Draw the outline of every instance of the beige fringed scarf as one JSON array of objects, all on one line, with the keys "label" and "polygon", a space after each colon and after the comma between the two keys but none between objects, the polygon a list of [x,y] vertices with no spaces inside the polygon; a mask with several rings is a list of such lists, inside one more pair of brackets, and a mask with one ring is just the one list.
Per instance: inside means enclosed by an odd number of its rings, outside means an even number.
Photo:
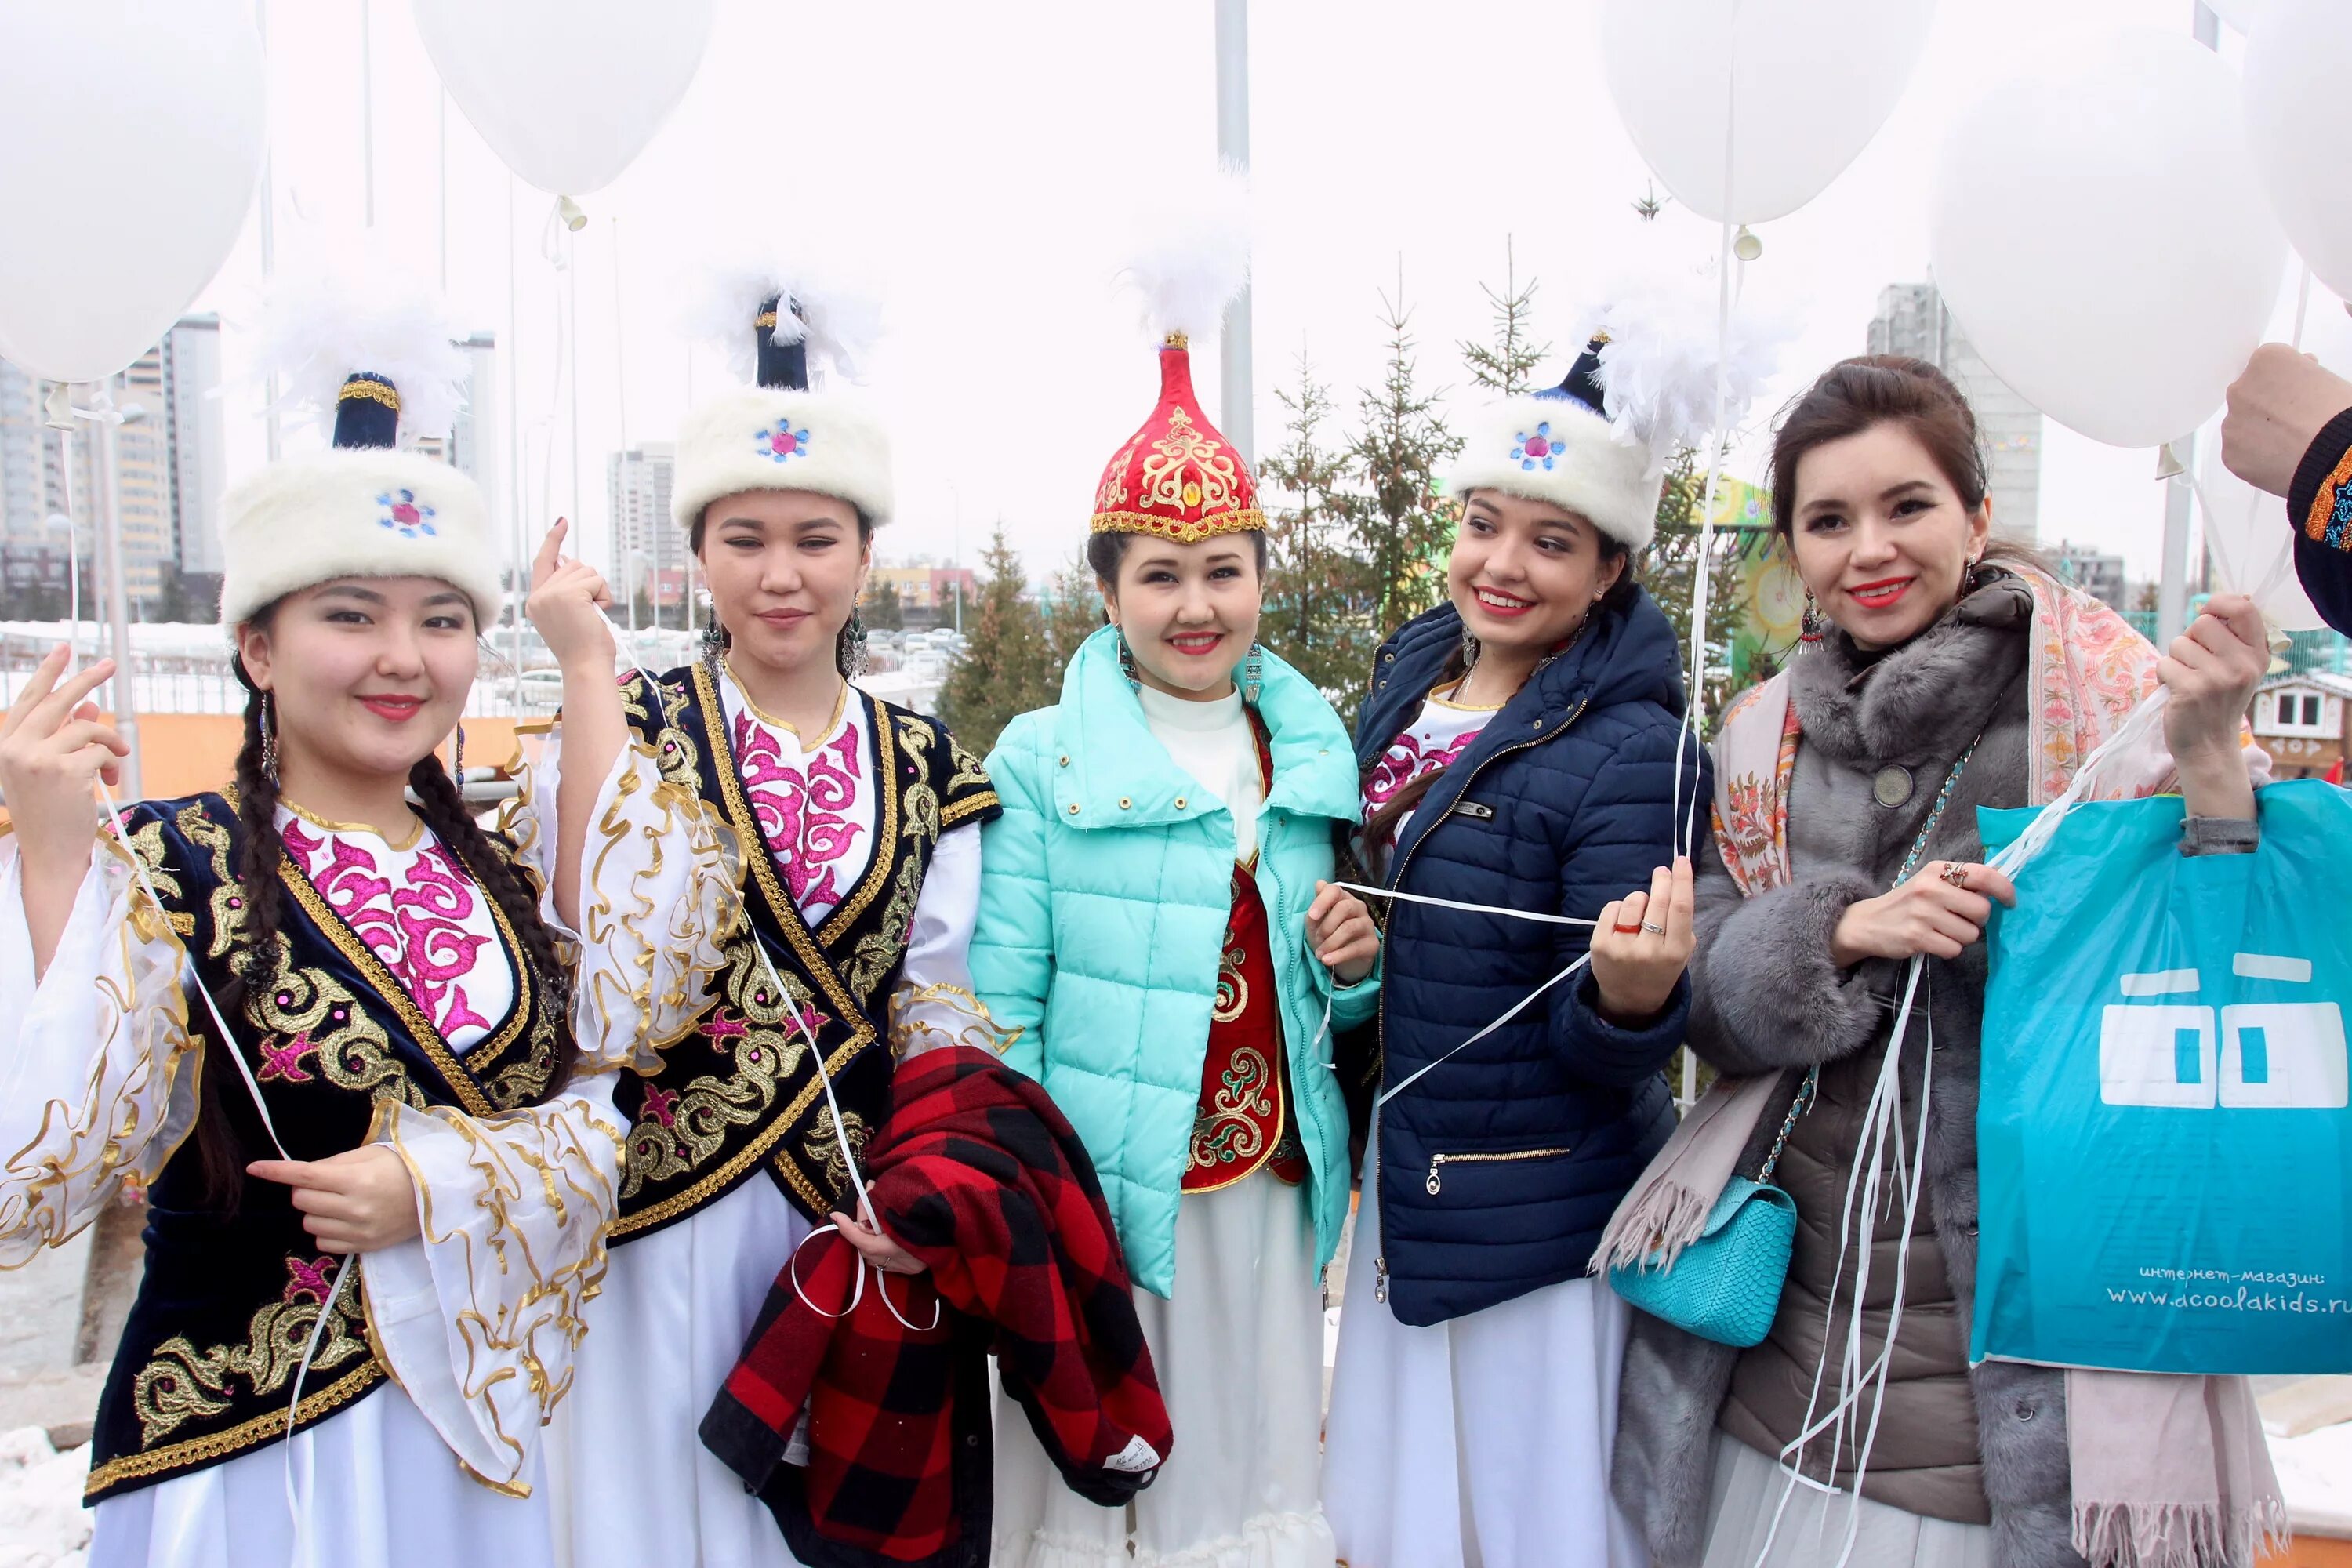
[{"label": "beige fringed scarf", "polygon": [[[2095,1568],[2246,1568],[2286,1541],[2287,1516],[2249,1384],[2243,1377],[2144,1374],[2070,1368],[2067,1372],[2073,1546]],[[2157,652],[2109,607],[2030,569],[2017,569],[2034,595],[2028,701],[2035,721],[2028,802],[2038,806],[2064,792],[2077,766],[2114,733],[2156,683]],[[1779,1074],[1718,1079],[1690,1112],[1616,1212],[1595,1254],[1593,1271],[1636,1263],[1661,1251],[1668,1263],[1695,1239],[1762,1119],[1785,1111]],[[1747,897],[1790,882],[1786,804],[1801,732],[1785,673],[1745,693],[1726,710],[1716,748],[1714,827],[1722,859]],[[2171,783],[2171,762],[2158,742],[2113,761],[2114,797],[2155,795]],[[2268,759],[2257,751],[2249,759],[2264,774]]]}]

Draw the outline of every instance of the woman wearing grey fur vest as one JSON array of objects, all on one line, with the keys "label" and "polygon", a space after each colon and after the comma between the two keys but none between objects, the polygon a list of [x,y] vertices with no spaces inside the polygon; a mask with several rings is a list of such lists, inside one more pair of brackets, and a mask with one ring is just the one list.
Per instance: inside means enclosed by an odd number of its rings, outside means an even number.
[{"label": "woman wearing grey fur vest", "polygon": [[[1613,1261],[1710,1202],[1726,1169],[1754,1177],[1811,1068],[1818,1088],[1777,1169],[1800,1214],[1793,1263],[1769,1336],[1747,1352],[1712,1343],[1638,1313],[1624,1367],[1612,1489],[1645,1532],[1655,1568],[1790,1568],[1848,1561],[1876,1568],[2044,1568],[2249,1565],[2266,1502],[2261,1489],[2188,1477],[2148,1439],[2149,1414],[2185,1400],[2221,1453],[2269,1475],[2242,1380],[2141,1377],[1966,1361],[1976,1258],[1979,1035],[1988,965],[1980,934],[1995,900],[2014,902],[2008,879],[1980,863],[1976,809],[2043,804],[2157,681],[2171,688],[2163,745],[2127,759],[2127,794],[2179,787],[2188,799],[2183,854],[2244,852],[2254,845],[2253,800],[2239,722],[2266,661],[2259,616],[2245,600],[2220,600],[2163,659],[2109,610],[2049,577],[2025,553],[1988,546],[1991,517],[1973,416],[1947,377],[1918,361],[1878,357],[1835,365],[1783,416],[1773,460],[1774,519],[1809,594],[1808,642],[1785,673],[1733,703],[1717,744],[1717,846],[1701,862],[1688,1040],[1746,1115],[1695,1117],[1619,1213]],[[1914,954],[1927,960],[1896,1068],[1904,1136],[1916,1137],[1931,1023],[1934,1079],[1925,1129],[1925,1194],[1907,1229],[1889,1153],[1874,1220],[1847,1189],[1865,1145],[1864,1111],[1885,1070],[1905,969]],[[1714,1185],[1696,1194],[1671,1184],[1712,1137]],[[1864,1250],[1872,1257],[1856,1363],[1848,1336]],[[1894,1324],[1883,1394],[1870,1378]]]}]

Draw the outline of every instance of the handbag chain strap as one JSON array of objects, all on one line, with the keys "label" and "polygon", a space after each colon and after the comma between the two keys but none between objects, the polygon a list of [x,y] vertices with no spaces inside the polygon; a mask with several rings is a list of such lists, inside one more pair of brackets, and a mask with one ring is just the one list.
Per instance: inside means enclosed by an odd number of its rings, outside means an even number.
[{"label": "handbag chain strap", "polygon": [[[1913,875],[1925,854],[1928,840],[1942,818],[1966,767],[1982,736],[1981,731],[1958,756],[1935,798],[1929,813],[1889,889],[1900,886]],[[1817,1097],[1821,1068],[1818,1063],[1810,1068],[1799,1089],[1758,1179],[1760,1184],[1769,1184],[1798,1121]]]}]

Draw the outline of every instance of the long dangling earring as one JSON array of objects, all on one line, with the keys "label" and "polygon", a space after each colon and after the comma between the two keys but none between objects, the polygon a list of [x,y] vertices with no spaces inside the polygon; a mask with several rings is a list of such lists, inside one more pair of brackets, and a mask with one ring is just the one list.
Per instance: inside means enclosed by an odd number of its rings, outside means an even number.
[{"label": "long dangling earring", "polygon": [[1139,691],[1141,684],[1130,647],[1122,628],[1117,628],[1118,656],[1120,668],[1123,675],[1132,688]]},{"label": "long dangling earring", "polygon": [[1823,641],[1825,623],[1813,595],[1808,589],[1805,606],[1801,622],[1800,644],[1801,647],[1816,647]]},{"label": "long dangling earring", "polygon": [[705,624],[701,638],[701,652],[705,659],[715,663],[725,651],[725,633],[714,617]]},{"label": "long dangling earring", "polygon": [[465,738],[462,723],[458,723],[455,730],[452,749],[450,771],[451,777],[461,792],[465,782],[464,763],[463,755]]},{"label": "long dangling earring", "polygon": [[845,679],[855,679],[866,673],[868,639],[860,610],[855,605],[841,635],[837,650],[837,663]]},{"label": "long dangling earring", "polygon": [[1465,675],[1475,665],[1480,653],[1480,642],[1476,636],[1465,628],[1462,634],[1461,646],[1461,657]]},{"label": "long dangling earring", "polygon": [[1254,641],[1243,667],[1242,694],[1246,704],[1253,707],[1257,705],[1263,687],[1264,674],[1263,648]]},{"label": "long dangling earring", "polygon": [[260,763],[262,773],[275,784],[278,778],[278,752],[273,694],[266,690],[260,694],[260,706],[257,725],[260,742]]}]

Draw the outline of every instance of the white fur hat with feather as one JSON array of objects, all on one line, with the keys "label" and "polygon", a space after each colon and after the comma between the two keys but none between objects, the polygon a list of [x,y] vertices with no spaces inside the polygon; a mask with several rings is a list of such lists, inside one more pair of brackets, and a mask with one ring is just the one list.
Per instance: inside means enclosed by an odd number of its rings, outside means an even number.
[{"label": "white fur hat with feather", "polygon": [[459,403],[466,366],[438,299],[418,280],[368,262],[338,270],[289,277],[273,290],[264,312],[259,359],[290,388],[288,402],[332,425],[332,445],[324,452],[274,462],[232,488],[224,502],[222,621],[232,627],[289,594],[337,578],[423,576],[446,581],[467,595],[482,627],[498,620],[501,601],[498,551],[483,496],[470,477],[446,463],[399,447],[402,431],[446,435]]},{"label": "white fur hat with feather", "polygon": [[772,249],[761,247],[744,259],[711,268],[692,292],[691,331],[725,347],[738,374],[751,374],[756,384],[724,392],[691,409],[679,426],[672,494],[673,518],[690,530],[711,502],[730,495],[760,490],[797,490],[846,500],[877,529],[890,520],[894,501],[891,455],[885,426],[866,397],[845,388],[811,389],[811,354],[843,378],[854,374],[854,359],[875,337],[878,313],[856,290],[827,282],[807,269],[775,259]]}]

